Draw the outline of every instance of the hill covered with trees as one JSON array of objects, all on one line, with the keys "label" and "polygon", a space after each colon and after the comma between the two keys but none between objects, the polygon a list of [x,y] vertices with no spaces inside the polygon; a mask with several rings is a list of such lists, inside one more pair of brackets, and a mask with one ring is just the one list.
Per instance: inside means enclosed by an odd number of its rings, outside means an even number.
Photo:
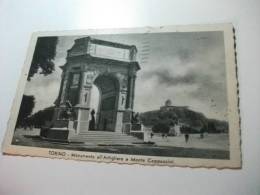
[{"label": "hill covered with trees", "polygon": [[214,119],[210,119],[205,116],[204,114],[191,110],[186,107],[174,107],[174,109],[166,110],[161,110],[163,109],[145,112],[140,114],[140,119],[144,126],[147,126],[152,128],[152,129],[160,127],[158,126],[164,127],[161,129],[167,129],[176,124],[180,124],[182,132],[183,131],[187,131],[190,133],[198,133],[202,132],[215,133],[228,132],[228,122]]}]

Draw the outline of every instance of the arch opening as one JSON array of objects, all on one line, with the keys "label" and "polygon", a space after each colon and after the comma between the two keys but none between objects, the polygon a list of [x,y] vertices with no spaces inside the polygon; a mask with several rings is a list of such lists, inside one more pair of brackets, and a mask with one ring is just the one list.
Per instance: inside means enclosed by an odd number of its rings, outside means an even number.
[{"label": "arch opening", "polygon": [[[112,76],[108,75],[99,75],[95,80],[92,87],[91,92],[91,103],[90,101],[91,115],[95,115],[95,122],[94,127],[96,128],[93,128],[93,123],[91,128],[88,129],[90,130],[113,131],[115,131],[117,116],[118,101],[119,91],[119,85],[117,79]],[[93,114],[93,109],[95,110],[95,114]],[[93,116],[91,116],[91,117],[93,121]]]},{"label": "arch opening", "polygon": [[89,130],[96,130],[97,128],[96,121],[98,117],[98,113],[100,101],[101,95],[100,96],[100,91],[96,85],[93,85],[91,90],[91,94],[90,99],[91,99],[90,104],[90,117]]}]

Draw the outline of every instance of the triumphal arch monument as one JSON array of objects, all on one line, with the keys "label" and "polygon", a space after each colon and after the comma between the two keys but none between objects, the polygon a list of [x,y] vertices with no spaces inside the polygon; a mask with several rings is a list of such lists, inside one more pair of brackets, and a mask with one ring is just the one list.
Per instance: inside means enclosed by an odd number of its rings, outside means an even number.
[{"label": "triumphal arch monument", "polygon": [[[135,83],[137,71],[141,69],[136,59],[137,49],[135,45],[129,45],[85,37],[76,39],[74,45],[67,52],[67,56],[65,65],[61,66],[62,72],[60,88],[58,97],[55,103],[55,112],[51,126],[42,130],[42,135],[46,137],[61,139],[66,139],[71,131],[77,134],[89,131],[94,131],[128,132],[131,127],[135,92]],[[91,103],[91,95],[94,85],[98,88],[100,96],[98,102],[98,108],[95,112],[95,117],[93,120],[93,109],[90,107]],[[92,128],[90,124],[92,121]]]}]

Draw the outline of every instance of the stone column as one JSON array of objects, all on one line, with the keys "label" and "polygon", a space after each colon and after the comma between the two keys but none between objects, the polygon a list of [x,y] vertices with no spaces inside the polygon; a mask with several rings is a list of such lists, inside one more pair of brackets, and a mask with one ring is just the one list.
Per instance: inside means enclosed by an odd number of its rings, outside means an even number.
[{"label": "stone column", "polygon": [[126,103],[126,98],[127,90],[125,89],[121,89],[123,90],[120,90],[118,97],[118,108],[117,112],[116,121],[115,131],[118,132],[122,132],[123,128],[123,115],[125,111]]},{"label": "stone column", "polygon": [[61,99],[61,95],[63,90],[64,82],[65,74],[63,71],[61,77],[61,82],[59,92],[58,97],[55,103],[57,107],[58,106],[59,106]]},{"label": "stone column", "polygon": [[62,107],[65,107],[64,103],[65,101],[65,97],[69,75],[67,72],[63,72],[61,78],[62,76],[60,87],[59,94],[57,100],[57,102],[55,102],[56,107],[55,108],[54,115],[52,121],[52,123],[55,123],[56,120],[58,120],[60,111]]},{"label": "stone column", "polygon": [[133,109],[134,102],[135,88],[135,82],[136,76],[134,75],[129,76],[130,80],[129,78],[128,93],[128,99],[129,97],[128,103],[126,108],[131,109]]},{"label": "stone column", "polygon": [[62,104],[65,103],[66,95],[66,91],[69,78],[69,72],[65,72],[64,75],[64,77],[61,91],[60,96],[60,102],[58,103]]},{"label": "stone column", "polygon": [[87,82],[87,77],[88,73],[87,72],[83,72],[82,74],[81,81],[79,100],[79,104],[78,104],[74,107],[76,108],[78,112],[77,121],[77,133],[80,133],[85,132],[89,130],[89,124],[90,106],[90,101],[91,93],[92,83]]},{"label": "stone column", "polygon": [[128,86],[127,99],[127,103],[126,108],[130,109],[131,108],[132,94],[132,84],[133,80],[131,76],[129,76]]},{"label": "stone column", "polygon": [[54,121],[57,120],[58,116],[60,103],[61,99],[61,95],[63,88],[64,83],[64,79],[65,75],[63,71],[61,77],[61,82],[58,96],[55,102],[53,103],[55,104],[54,113],[52,119],[52,123],[56,122]]},{"label": "stone column", "polygon": [[134,76],[136,75],[132,76],[132,80],[131,93],[132,91],[131,96],[132,94],[131,101],[131,107],[130,107],[133,111],[134,104],[135,90],[135,84],[136,76]]}]

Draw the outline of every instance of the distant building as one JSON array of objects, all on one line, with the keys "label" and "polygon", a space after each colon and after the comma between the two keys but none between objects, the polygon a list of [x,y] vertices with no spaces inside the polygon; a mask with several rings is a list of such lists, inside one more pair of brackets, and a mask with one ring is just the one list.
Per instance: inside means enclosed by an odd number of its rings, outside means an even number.
[{"label": "distant building", "polygon": [[165,101],[165,105],[160,107],[160,110],[163,111],[172,111],[178,109],[178,110],[183,109],[188,109],[188,106],[172,106],[172,103],[170,99],[169,99]]}]

